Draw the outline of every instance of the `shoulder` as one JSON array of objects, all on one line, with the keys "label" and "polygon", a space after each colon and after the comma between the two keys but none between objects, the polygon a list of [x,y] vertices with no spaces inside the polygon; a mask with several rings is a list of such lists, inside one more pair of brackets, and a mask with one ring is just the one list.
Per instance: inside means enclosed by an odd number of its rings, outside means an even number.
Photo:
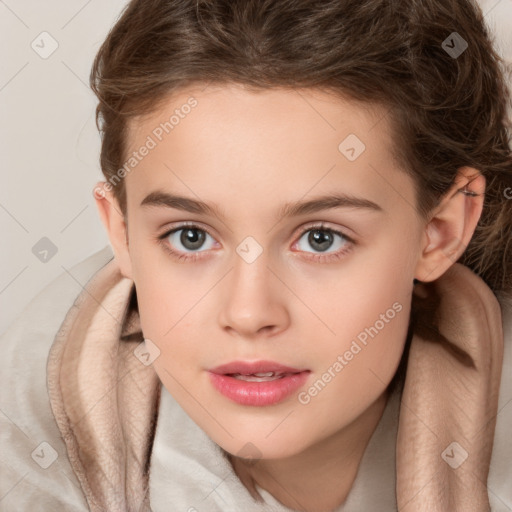
[{"label": "shoulder", "polygon": [[89,510],[78,482],[69,464],[66,447],[54,419],[49,400],[46,383],[46,367],[48,354],[56,334],[66,314],[88,280],[113,257],[112,249],[108,246],[69,269],[65,269],[60,275],[35,296],[18,317],[0,337],[0,411],[0,440],[2,456],[0,479],[0,497],[3,510],[49,510],[64,509],[74,512]]}]

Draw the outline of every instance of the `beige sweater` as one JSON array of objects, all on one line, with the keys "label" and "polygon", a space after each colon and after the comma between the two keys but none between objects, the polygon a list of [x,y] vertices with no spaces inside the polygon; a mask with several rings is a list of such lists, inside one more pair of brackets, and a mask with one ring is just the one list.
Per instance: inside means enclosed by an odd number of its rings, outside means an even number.
[{"label": "beige sweater", "polygon": [[[0,453],[0,511],[41,511],[134,510],[206,512],[227,511],[289,511],[264,490],[259,489],[267,504],[257,504],[235,474],[219,448],[187,415],[157,380],[151,366],[143,366],[132,354],[138,344],[136,319],[123,316],[125,305],[122,300],[132,287],[128,280],[113,279],[112,287],[104,280],[105,293],[98,305],[99,315],[108,310],[123,324],[123,344],[116,340],[115,325],[120,326],[111,315],[97,324],[90,324],[84,303],[74,301],[78,295],[88,298],[82,287],[112,260],[112,250],[108,246],[61,275],[36,297],[0,339]],[[401,444],[410,443],[410,450],[400,451],[401,467],[411,468],[410,474],[402,475],[402,498],[425,478],[425,490],[434,484],[436,493],[419,493],[420,501],[411,500],[399,510],[419,510],[428,499],[435,500],[421,510],[456,510],[444,507],[436,499],[444,490],[457,489],[457,483],[451,483],[452,475],[462,475],[465,468],[471,468],[473,451],[459,469],[450,468],[437,451],[432,449],[432,475],[414,465],[418,447],[403,435],[412,433],[420,447],[429,447],[429,440],[413,423],[415,418],[402,413],[402,438],[399,434],[400,395],[394,394],[369,443],[347,500],[339,510],[345,512],[368,511],[391,512],[397,510],[396,463],[397,435]],[[487,483],[487,491],[492,512],[512,511],[512,443],[509,438],[512,427],[512,301],[503,295],[500,299],[503,323],[504,350],[492,454]],[[121,363],[115,368],[130,369],[114,376],[104,364],[117,359]],[[479,495],[475,490],[475,499],[464,504],[463,511],[486,510],[476,503]],[[99,324],[114,328],[110,334],[96,328]],[[85,342],[75,346],[71,342],[81,337]],[[65,317],[69,320],[66,328],[59,330]],[[439,418],[423,416],[433,423]],[[403,428],[407,421],[411,424],[405,432]]]}]

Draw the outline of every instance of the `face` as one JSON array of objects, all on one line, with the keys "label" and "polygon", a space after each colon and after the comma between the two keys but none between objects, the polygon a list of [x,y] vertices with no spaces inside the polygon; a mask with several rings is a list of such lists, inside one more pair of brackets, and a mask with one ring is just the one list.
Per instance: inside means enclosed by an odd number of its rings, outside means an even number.
[{"label": "face", "polygon": [[[396,371],[403,350],[408,324],[412,289],[424,227],[416,213],[413,182],[391,159],[391,133],[382,109],[340,100],[319,91],[275,89],[254,93],[233,85],[184,90],[173,97],[155,114],[131,123],[128,157],[136,158],[126,176],[129,264],[124,271],[135,283],[143,333],[161,352],[153,364],[163,384],[195,422],[222,448],[235,455],[251,442],[264,458],[286,457],[302,451],[343,429],[380,397]],[[226,373],[270,373],[259,377],[216,376],[213,380],[211,370],[230,362],[273,362],[293,369],[267,372],[269,368],[227,369]]]}]

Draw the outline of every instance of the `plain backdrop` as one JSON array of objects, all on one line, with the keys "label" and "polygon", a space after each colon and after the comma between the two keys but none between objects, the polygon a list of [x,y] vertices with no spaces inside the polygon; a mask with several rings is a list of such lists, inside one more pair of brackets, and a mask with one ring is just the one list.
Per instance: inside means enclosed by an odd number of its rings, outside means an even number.
[{"label": "plain backdrop", "polygon": [[[40,290],[58,275],[108,244],[108,239],[99,218],[92,194],[93,185],[102,177],[99,166],[100,139],[96,129],[94,115],[96,100],[88,85],[88,77],[95,53],[127,2],[121,0],[0,0],[0,230],[1,235],[0,274],[0,334]],[[498,51],[512,63],[512,0],[481,0],[481,4],[491,31],[496,35]]]}]

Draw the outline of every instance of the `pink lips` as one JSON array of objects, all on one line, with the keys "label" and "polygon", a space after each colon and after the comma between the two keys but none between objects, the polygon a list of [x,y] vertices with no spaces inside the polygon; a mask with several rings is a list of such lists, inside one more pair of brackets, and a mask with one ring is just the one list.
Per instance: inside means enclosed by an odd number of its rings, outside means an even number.
[{"label": "pink lips", "polygon": [[[213,386],[222,394],[233,401],[242,405],[261,406],[276,404],[304,385],[310,372],[309,370],[293,368],[269,361],[248,362],[244,361],[234,361],[227,364],[221,365],[209,371],[210,380]],[[242,380],[234,377],[237,376],[248,376],[253,379],[272,379],[274,380],[252,381]],[[265,376],[260,374],[270,374]],[[258,373],[260,376],[253,375]]]}]

